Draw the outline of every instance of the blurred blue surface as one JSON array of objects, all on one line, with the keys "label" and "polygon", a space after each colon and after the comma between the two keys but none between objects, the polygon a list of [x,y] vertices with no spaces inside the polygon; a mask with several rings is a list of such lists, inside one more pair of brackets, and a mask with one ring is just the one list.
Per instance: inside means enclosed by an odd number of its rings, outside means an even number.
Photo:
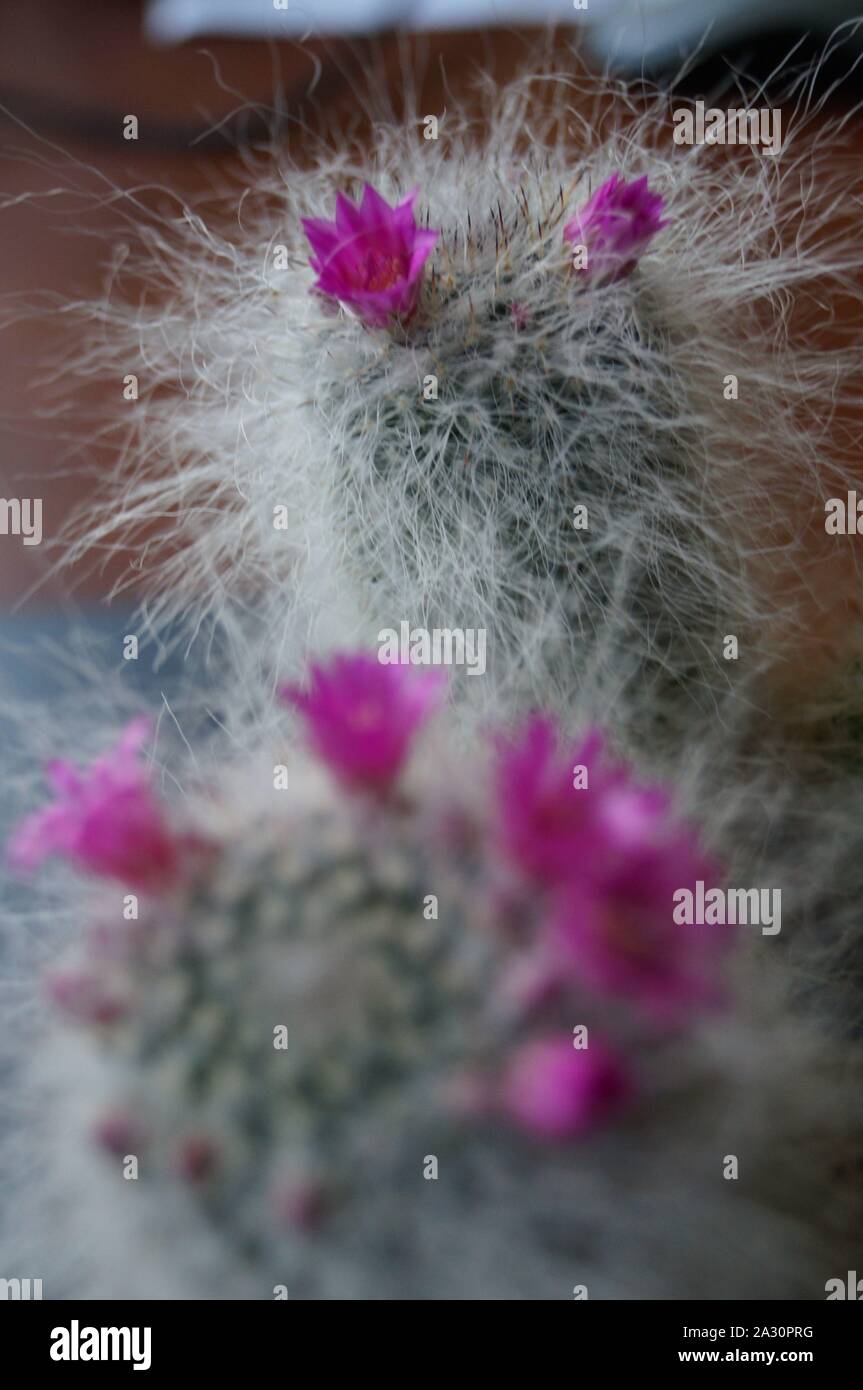
[{"label": "blurred blue surface", "polygon": [[[69,747],[66,728],[78,697],[92,709],[98,696],[115,687],[134,710],[160,712],[164,697],[182,686],[196,658],[184,655],[182,648],[166,656],[142,645],[138,660],[123,661],[123,636],[141,629],[130,607],[119,606],[45,610],[0,617],[0,835],[4,839],[23,810],[16,793],[17,773],[23,752],[20,722],[23,709],[36,723],[36,732],[42,734],[53,755],[75,757],[75,747]],[[113,723],[123,710],[115,711]]]}]

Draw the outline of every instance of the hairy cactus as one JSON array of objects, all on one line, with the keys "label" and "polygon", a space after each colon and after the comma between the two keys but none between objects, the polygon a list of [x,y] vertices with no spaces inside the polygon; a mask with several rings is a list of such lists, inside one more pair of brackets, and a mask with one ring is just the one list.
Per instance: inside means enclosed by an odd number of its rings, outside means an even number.
[{"label": "hairy cactus", "polygon": [[[80,779],[75,802],[60,800],[25,823],[12,845],[19,858],[60,851],[103,875],[128,879],[137,844],[136,879],[151,884],[140,919],[119,923],[101,916],[74,959],[49,976],[49,999],[82,1033],[63,1103],[45,1107],[53,1122],[69,1108],[76,1141],[106,1150],[100,1182],[95,1152],[87,1165],[97,1205],[85,1204],[80,1183],[64,1220],[96,1222],[103,1244],[85,1286],[152,1298],[173,1278],[186,1296],[268,1296],[391,1298],[570,1298],[575,1285],[595,1296],[817,1296],[841,1251],[840,1221],[811,1219],[813,1197],[833,1178],[852,1133],[817,1097],[817,1079],[836,1073],[822,1042],[780,1023],[777,999],[746,999],[732,927],[671,924],[674,894],[718,873],[660,790],[637,783],[592,734],[567,757],[542,719],[490,747],[466,775],[453,769],[438,738],[407,762],[416,729],[436,696],[429,678],[362,658],[342,658],[289,698],[303,710],[320,760],[291,759],[288,792],[235,803],[230,781],[199,802],[184,833],[174,830],[129,762],[129,738]],[[143,1247],[136,1223],[153,1222],[163,1251],[130,1271],[122,1252]],[[170,881],[151,877],[171,833],[177,846]],[[639,1223],[650,1212],[650,1271],[631,1262],[645,1239]],[[722,1225],[722,1252],[705,1265],[694,1254]],[[143,1201],[107,1196],[131,1176],[146,1190]],[[807,1146],[802,1163],[785,1145],[803,1122]],[[788,1077],[804,1066],[812,1076],[789,1102]],[[191,1252],[209,1249],[214,1265],[204,1277]],[[730,1161],[741,1166],[741,1183],[728,1181]],[[48,1050],[70,1048],[52,1032]],[[658,1235],[667,1220],[679,1241]]]},{"label": "hairy cactus", "polygon": [[422,301],[407,327],[387,335],[364,332],[356,322],[323,322],[317,405],[338,448],[346,498],[346,522],[359,583],[376,585],[381,620],[407,617],[420,626],[487,630],[493,675],[513,683],[519,670],[529,689],[570,691],[597,660],[600,680],[630,672],[654,692],[654,715],[671,689],[709,670],[708,689],[723,683],[720,633],[743,629],[745,597],[733,548],[718,545],[719,496],[704,505],[705,434],[695,431],[693,342],[698,330],[662,284],[651,283],[650,264],[612,284],[602,274],[603,229],[583,231],[599,270],[573,270],[566,232],[572,201],[551,170],[504,189],[484,216],[472,197],[468,224],[442,228]]},{"label": "hairy cactus", "polygon": [[[147,299],[115,277],[78,365],[85,378],[125,362],[142,386],[106,508],[82,518],[73,550],[141,543],[145,627],[162,641],[173,619],[208,633],[216,658],[187,698],[222,730],[170,762],[185,800],[168,810],[139,757],[147,729],[139,721],[88,771],[52,763],[53,803],[24,822],[11,847],[22,871],[57,853],[114,890],[68,881],[64,921],[92,924],[49,975],[44,1033],[23,1065],[41,1102],[24,1130],[28,1157],[42,1155],[45,1182],[20,1181],[20,1212],[58,1292],[164,1297],[548,1298],[817,1297],[846,1264],[860,1204],[849,1180],[859,1159],[859,852],[859,623],[843,624],[856,565],[830,562],[839,616],[819,624],[825,498],[848,483],[840,416],[860,355],[841,335],[825,341],[840,295],[858,306],[860,251],[832,216],[860,175],[805,145],[805,110],[777,156],[674,146],[666,103],[618,95],[617,113],[584,123],[571,111],[569,74],[485,92],[482,129],[454,105],[428,140],[417,115],[378,126],[372,151],[351,141],[262,157],[224,203],[167,220],[128,204]],[[280,693],[304,722],[312,752],[298,754],[276,698],[279,672],[296,679],[310,651],[360,640],[369,649],[400,627],[487,634],[486,678],[454,677],[448,716],[422,731],[442,696],[437,675],[367,657],[340,657]],[[781,936],[676,916],[680,898],[721,882],[742,895],[785,894]],[[810,697],[779,722],[774,699],[781,670]],[[119,921],[117,883],[141,897],[141,915]]]},{"label": "hairy cactus", "polygon": [[[87,311],[105,329],[82,360],[82,372],[101,370],[104,356],[140,367],[141,387],[118,480],[123,505],[85,519],[80,544],[132,542],[157,518],[162,540],[147,537],[148,617],[198,623],[210,614],[230,640],[238,668],[278,651],[295,661],[297,631],[316,644],[375,639],[382,627],[473,628],[488,632],[488,679],[462,684],[485,708],[579,707],[608,717],[625,735],[658,737],[682,702],[711,713],[727,689],[820,644],[808,635],[813,603],[809,579],[825,498],[843,476],[841,429],[830,425],[852,393],[858,353],[825,334],[837,296],[855,295],[859,253],[845,234],[823,225],[854,180],[837,135],[827,158],[807,144],[805,111],[785,123],[785,144],[774,158],[744,147],[717,164],[715,149],[677,146],[664,100],[637,105],[618,91],[618,113],[580,123],[569,110],[571,78],[551,76],[485,92],[482,131],[455,105],[428,140],[420,118],[377,126],[373,147],[308,145],[298,168],[286,152],[251,170],[249,187],[228,193],[225,206],[166,225],[132,211],[140,272],[156,291],[152,306],[122,299],[122,280],[112,280],[112,300]],[[847,645],[838,630],[822,642],[831,660]],[[746,656],[736,665],[723,646],[730,634]],[[799,170],[809,170],[801,206]]]}]

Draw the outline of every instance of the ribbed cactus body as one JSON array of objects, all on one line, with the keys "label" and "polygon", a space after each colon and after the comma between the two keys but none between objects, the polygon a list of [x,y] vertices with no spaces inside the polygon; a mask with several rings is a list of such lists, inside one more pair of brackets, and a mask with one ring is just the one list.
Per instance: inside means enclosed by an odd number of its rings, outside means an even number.
[{"label": "ribbed cactus body", "polygon": [[[128,1005],[122,1020],[102,1033],[117,1077],[109,1108],[133,1115],[142,1137],[141,1177],[144,1182],[186,1175],[197,1188],[204,1210],[249,1252],[263,1249],[279,1226],[279,1188],[315,1191],[332,1206],[373,1178],[375,1148],[390,1146],[420,1092],[433,1100],[454,1069],[483,1056],[482,996],[491,939],[476,928],[465,882],[455,894],[452,869],[436,871],[407,808],[396,816],[369,809],[364,817],[335,801],[326,809],[302,808],[276,826],[247,827],[238,843],[219,845],[181,900],[168,900],[114,939],[127,938],[122,973]],[[439,894],[439,910],[424,916],[425,896]]]},{"label": "ribbed cactus body", "polygon": [[[339,448],[354,577],[381,623],[487,629],[491,678],[525,691],[594,692],[629,679],[656,688],[653,717],[676,690],[709,702],[729,680],[720,645],[723,631],[744,631],[746,600],[733,540],[722,541],[721,498],[704,492],[705,459],[693,423],[700,397],[699,326],[681,317],[681,302],[669,302],[669,286],[651,284],[649,265],[616,285],[590,289],[572,271],[561,238],[566,203],[559,185],[537,180],[504,192],[491,214],[476,205],[453,233],[443,227],[417,317],[405,331],[388,335],[334,327],[330,371],[314,400]],[[695,359],[687,361],[686,342],[694,344]]]}]

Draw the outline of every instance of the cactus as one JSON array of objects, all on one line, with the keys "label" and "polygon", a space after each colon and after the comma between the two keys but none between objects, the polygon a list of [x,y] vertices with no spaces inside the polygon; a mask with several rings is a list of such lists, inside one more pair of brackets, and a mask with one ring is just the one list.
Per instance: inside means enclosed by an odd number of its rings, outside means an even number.
[{"label": "cactus", "polygon": [[[133,543],[149,527],[147,613],[159,633],[175,617],[197,630],[205,615],[226,635],[237,670],[278,651],[290,662],[301,647],[373,641],[383,625],[464,626],[487,629],[490,677],[461,691],[504,713],[534,705],[605,717],[637,742],[714,708],[726,693],[782,665],[812,622],[803,548],[844,465],[826,443],[829,421],[852,392],[857,354],[826,340],[813,307],[849,292],[859,253],[842,232],[823,237],[824,222],[856,177],[843,161],[839,131],[824,160],[788,122],[780,155],[741,151],[718,172],[711,149],[675,147],[662,100],[586,128],[567,120],[567,80],[548,78],[541,96],[529,79],[486,94],[483,130],[454,106],[435,140],[423,140],[421,121],[379,125],[373,148],[316,145],[297,166],[286,152],[252,170],[250,190],[228,193],[225,208],[167,225],[134,214],[137,269],[158,291],[158,307],[123,300],[121,277],[106,304],[87,308],[100,327],[81,370],[140,363],[142,385],[119,474],[123,504],[83,518],[79,545]],[[381,255],[365,291],[320,275],[328,243],[317,244],[339,204],[346,218],[365,187],[407,210],[423,238],[407,290]],[[633,189],[647,180],[662,209],[620,252],[616,274],[602,264],[609,187]],[[408,314],[363,313],[361,307],[404,292]],[[725,660],[725,635],[737,636],[746,664]],[[824,645],[829,667],[845,650],[839,633]],[[811,167],[803,208],[796,174]],[[786,306],[799,302],[801,331]],[[242,236],[232,231],[242,201]]]},{"label": "cactus", "polygon": [[673,687],[715,697],[714,686],[723,685],[720,630],[743,631],[745,595],[730,545],[725,555],[717,543],[718,513],[698,495],[707,461],[688,418],[694,414],[692,368],[684,371],[682,344],[690,353],[697,331],[662,285],[651,285],[649,262],[617,284],[581,280],[568,263],[565,189],[548,173],[503,191],[485,216],[473,200],[467,228],[443,229],[417,315],[403,332],[364,334],[356,324],[330,325],[325,355],[333,364],[316,397],[344,474],[347,531],[357,584],[374,585],[382,621],[407,616],[419,626],[487,629],[494,675],[547,697],[550,689],[573,692],[602,651],[599,679],[632,671],[653,694],[652,715],[659,715]]},{"label": "cactus", "polygon": [[[36,1206],[60,1208],[55,1228],[33,1226],[60,1291],[131,1296],[463,1298],[678,1297],[817,1297],[845,1263],[860,1204],[849,1183],[861,1139],[855,1077],[859,793],[849,772],[859,694],[848,635],[831,628],[810,662],[807,542],[822,524],[824,494],[847,481],[824,441],[858,361],[820,338],[838,294],[858,295],[859,252],[844,231],[822,237],[849,171],[789,141],[775,162],[748,151],[718,172],[710,150],[672,148],[662,101],[573,130],[564,76],[544,103],[529,80],[488,95],[483,131],[454,106],[431,142],[411,123],[380,125],[372,152],[345,140],[298,165],[268,157],[218,214],[191,212],[172,225],[129,207],[153,301],[112,298],[86,310],[98,328],[79,370],[139,366],[143,386],[106,509],[81,520],[76,548],[115,545],[148,528],[145,621],[161,642],[174,618],[209,634],[217,659],[188,702],[219,713],[206,779],[196,775],[200,746],[170,762],[185,802],[168,810],[139,764],[140,723],[90,772],[54,765],[55,802],[18,831],[12,853],[25,871],[53,852],[116,884],[111,898],[69,880],[65,919],[97,923],[49,982],[51,1028],[30,1061],[43,1153],[65,1152],[33,1190]],[[315,651],[401,624],[488,631],[488,678],[454,680],[446,720],[429,721],[442,693],[430,674],[345,656],[281,693],[305,722],[312,752],[301,756],[274,703],[278,671],[295,678]],[[674,891],[716,879],[784,891],[783,936],[766,944],[673,921]],[[777,722],[771,684],[783,663],[813,679],[818,700]],[[144,894],[141,919],[117,925],[117,881]],[[260,768],[286,756],[288,791],[270,790]],[[790,302],[828,309],[792,336]],[[608,736],[555,742],[601,722]],[[742,660],[725,660],[726,634],[739,638]]]},{"label": "cactus", "polygon": [[[304,712],[319,756],[292,758],[286,810],[232,803],[230,779],[185,810],[191,824],[176,832],[175,877],[149,890],[141,919],[119,924],[100,917],[74,960],[51,974],[48,993],[65,1028],[82,1029],[86,1102],[67,1081],[78,1142],[97,1142],[106,1153],[105,1188],[132,1159],[163,1225],[164,1262],[184,1271],[185,1295],[268,1297],[282,1285],[295,1297],[568,1297],[574,1281],[596,1296],[637,1296],[644,1275],[604,1253],[610,1208],[640,1162],[653,1200],[675,1212],[674,1187],[694,1161],[707,1166],[694,1202],[688,1172],[684,1243],[662,1252],[655,1288],[678,1295],[696,1244],[722,1222],[727,1259],[699,1272],[699,1292],[713,1298],[741,1291],[739,1258],[763,1240],[749,1272],[758,1296],[817,1296],[825,1262],[842,1244],[829,1222],[807,1223],[806,1206],[828,1175],[779,1155],[785,1126],[825,1126],[834,1163],[845,1142],[805,1084],[776,1131],[792,1070],[802,1065],[832,1066],[823,1045],[778,1023],[775,1002],[746,1002],[732,929],[669,926],[671,891],[718,872],[660,790],[640,784],[593,733],[565,758],[547,721],[534,721],[458,772],[434,729],[418,754],[409,686],[423,677],[361,658],[343,658],[318,676],[310,694],[287,692]],[[115,847],[141,822],[137,805],[116,801],[106,754],[81,801],[35,813],[15,841],[31,849],[61,815],[93,865],[101,798],[110,797]],[[113,1250],[88,1277],[133,1295],[121,1250],[141,1249],[140,1213],[129,1198]],[[215,1239],[219,1259],[204,1281],[182,1249]],[[747,1170],[740,1197],[722,1175],[728,1149]],[[788,1268],[767,1266],[786,1240],[804,1247]],[[156,1259],[137,1275],[152,1297],[165,1273]],[[378,756],[395,727],[406,734],[396,758]],[[127,738],[112,764],[129,780]],[[735,1040],[712,1019],[730,1010]],[[147,841],[137,868],[148,879]],[[137,783],[152,822],[152,795]],[[683,1114],[692,1122],[681,1148]],[[358,689],[367,701],[357,723]]]}]

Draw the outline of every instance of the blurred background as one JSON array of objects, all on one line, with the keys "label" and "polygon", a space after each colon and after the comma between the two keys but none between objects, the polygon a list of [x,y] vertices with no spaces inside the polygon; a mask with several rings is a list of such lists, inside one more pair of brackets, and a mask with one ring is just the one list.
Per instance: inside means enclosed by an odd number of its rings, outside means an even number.
[{"label": "blurred background", "polygon": [[[0,642],[29,641],[36,632],[60,633],[71,615],[83,613],[108,630],[124,630],[123,612],[99,608],[114,582],[135,575],[136,556],[92,556],[73,573],[51,574],[55,556],[50,542],[111,461],[111,440],[98,429],[123,407],[117,379],[63,391],[64,368],[76,357],[74,329],[61,307],[65,301],[98,297],[125,232],[111,189],[136,189],[143,204],[169,205],[168,190],[195,201],[217,187],[244,147],[293,122],[355,114],[370,71],[381,72],[396,96],[406,70],[414,73],[422,110],[439,111],[486,66],[500,79],[517,70],[541,28],[554,23],[558,63],[667,80],[685,64],[688,93],[714,95],[741,70],[767,76],[795,44],[792,63],[804,63],[838,25],[847,23],[862,0],[149,0],[0,0],[0,486],[0,497],[42,497],[44,544],[25,548],[18,537],[0,535]],[[831,104],[853,107],[861,95],[851,68],[860,47],[847,27]],[[123,139],[123,117],[138,117],[138,140]],[[829,63],[821,79],[828,88],[836,78]]]}]

